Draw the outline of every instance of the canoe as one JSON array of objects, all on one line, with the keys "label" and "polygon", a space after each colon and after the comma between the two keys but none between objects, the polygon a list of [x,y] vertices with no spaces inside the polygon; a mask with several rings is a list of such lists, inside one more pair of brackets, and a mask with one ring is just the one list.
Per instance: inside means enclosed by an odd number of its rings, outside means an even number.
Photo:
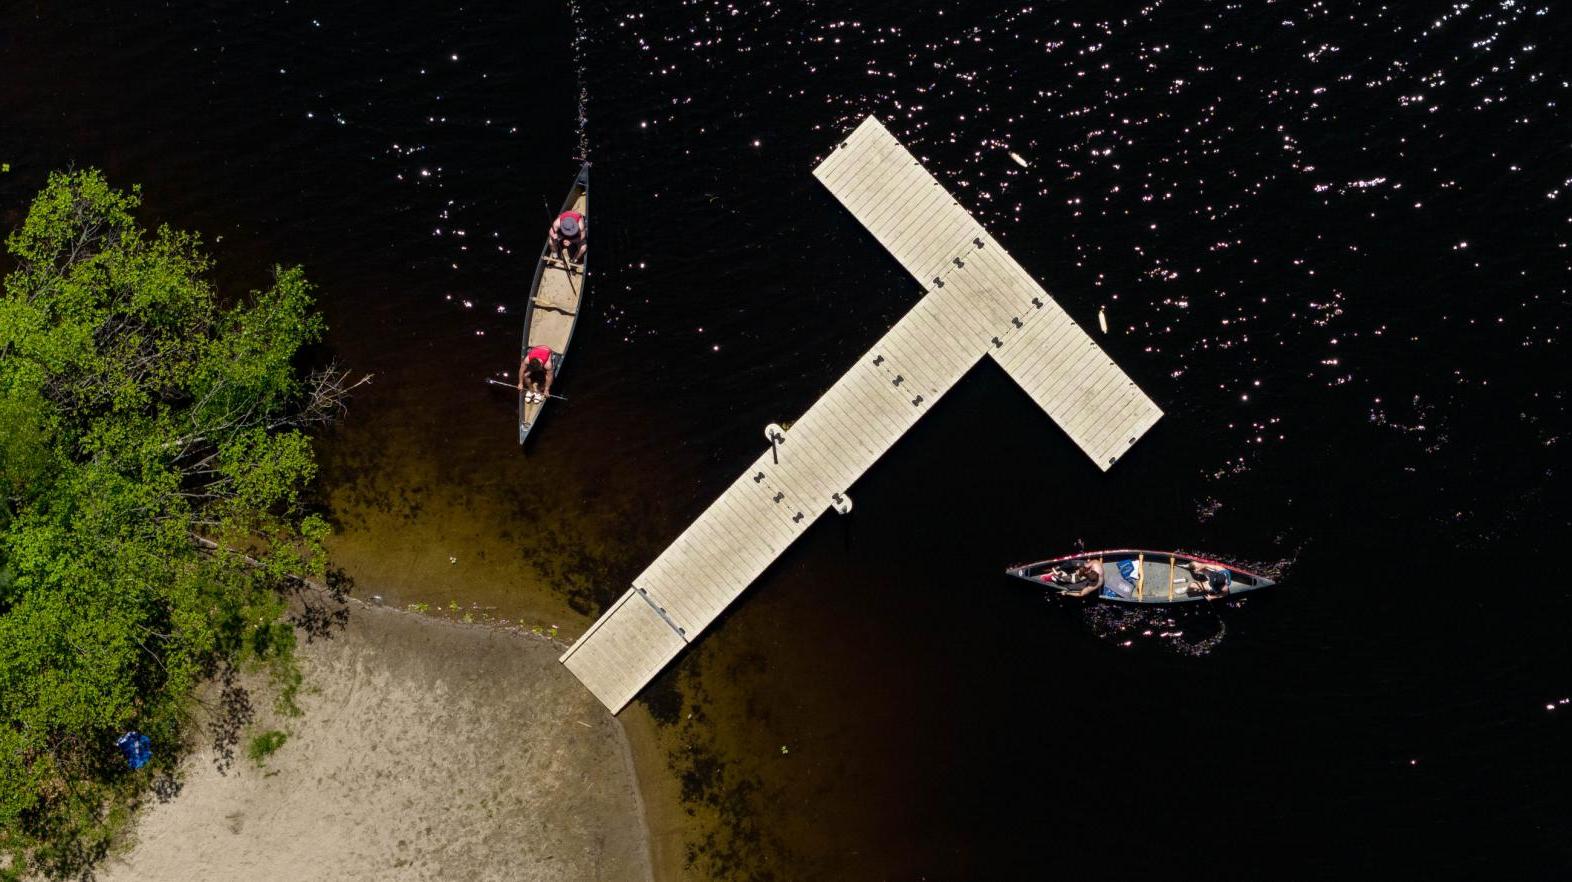
[{"label": "canoe", "polygon": [[[570,269],[550,254],[550,241],[548,236],[539,258],[526,302],[520,361],[531,348],[544,345],[553,351],[552,365],[556,378],[560,380],[562,368],[583,299],[587,282],[587,251],[583,265]],[[518,442],[522,446],[533,428],[538,423],[547,401],[527,402],[521,389],[519,397]],[[560,212],[572,210],[587,216],[587,193],[589,165],[586,161],[581,167]]]},{"label": "canoe", "polygon": [[1057,566],[1091,560],[1103,563],[1104,587],[1094,596],[1100,599],[1126,603],[1165,604],[1206,600],[1204,595],[1191,591],[1193,580],[1185,565],[1192,562],[1225,569],[1229,579],[1229,597],[1273,585],[1275,580],[1230,564],[1176,552],[1133,549],[1117,549],[1080,553],[1008,568],[1006,574],[1030,581],[1039,586],[1065,593],[1083,586],[1062,586],[1047,580],[1047,574]]}]

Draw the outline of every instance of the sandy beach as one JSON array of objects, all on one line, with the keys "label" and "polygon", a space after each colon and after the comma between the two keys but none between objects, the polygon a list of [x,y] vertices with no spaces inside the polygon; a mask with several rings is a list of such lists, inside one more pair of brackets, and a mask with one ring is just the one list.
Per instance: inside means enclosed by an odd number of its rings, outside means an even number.
[{"label": "sandy beach", "polygon": [[210,749],[199,749],[186,760],[184,789],[173,801],[151,805],[137,821],[131,840],[103,866],[100,878],[112,882],[139,880],[606,880],[616,882],[652,879],[649,844],[628,741],[620,724],[556,661],[561,648],[552,641],[499,628],[464,624],[356,603],[345,631],[300,650],[307,683],[300,717],[279,719],[262,711],[252,733],[270,727],[290,732],[289,740],[260,767],[241,755],[226,776],[216,772]]}]

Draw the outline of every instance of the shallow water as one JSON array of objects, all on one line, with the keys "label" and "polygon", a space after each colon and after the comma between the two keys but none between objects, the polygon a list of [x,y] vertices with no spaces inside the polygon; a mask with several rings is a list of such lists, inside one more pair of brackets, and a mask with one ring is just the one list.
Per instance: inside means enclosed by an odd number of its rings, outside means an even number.
[{"label": "shallow water", "polygon": [[[1050,6],[877,4],[857,13],[793,4],[365,7],[320,14],[284,3],[205,2],[187,11],[17,8],[0,31],[1,205],[19,207],[50,166],[101,164],[120,182],[142,181],[153,214],[206,232],[232,284],[259,287],[272,260],[306,262],[334,328],[324,352],[377,377],[324,447],[324,498],[342,529],[338,552],[363,587],[397,602],[458,603],[545,625],[613,597],[758,453],[764,423],[794,418],[916,299],[917,287],[809,175],[813,164],[866,113],[876,113],[1086,328],[1104,307],[1112,330],[1098,339],[1168,414],[1108,475],[1098,472],[1000,369],[985,361],[853,489],[855,513],[819,522],[650,693],[699,818],[692,841],[697,870],[726,878],[1010,878],[1041,873],[1320,876],[1341,872],[1544,875],[1572,864],[1566,737],[1568,590],[1547,562],[1569,535],[1560,450],[1569,429],[1563,373],[1569,268],[1563,9],[1541,4],[1456,5],[1435,16],[1372,4]],[[582,145],[594,161],[595,278],[561,391],[526,460],[512,446],[512,399],[480,382],[515,365],[517,310],[541,228],[570,181]],[[1191,549],[1289,565],[1282,587],[1222,606],[1133,621],[1041,596],[1000,573],[1007,564],[1073,551],[1077,544]]]}]

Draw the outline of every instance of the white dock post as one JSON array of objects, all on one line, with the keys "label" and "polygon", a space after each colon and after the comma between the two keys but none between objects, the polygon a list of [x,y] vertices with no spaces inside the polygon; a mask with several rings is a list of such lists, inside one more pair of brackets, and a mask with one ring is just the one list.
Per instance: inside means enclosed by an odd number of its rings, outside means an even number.
[{"label": "white dock post", "polygon": [[1046,292],[874,117],[867,117],[814,171],[815,176],[917,280],[925,295],[790,427],[790,456],[779,458],[789,432],[774,422],[764,432],[770,446],[634,582],[634,586],[560,660],[615,713],[726,609],[758,575],[827,510],[849,513],[853,504],[846,491],[983,356],[992,357],[1098,466],[1106,470],[1161,417],[1161,411]]},{"label": "white dock post", "polygon": [[772,459],[774,464],[779,464],[779,445],[784,442],[786,436],[785,429],[776,423],[769,423],[765,429],[765,437],[770,442],[772,449]]}]

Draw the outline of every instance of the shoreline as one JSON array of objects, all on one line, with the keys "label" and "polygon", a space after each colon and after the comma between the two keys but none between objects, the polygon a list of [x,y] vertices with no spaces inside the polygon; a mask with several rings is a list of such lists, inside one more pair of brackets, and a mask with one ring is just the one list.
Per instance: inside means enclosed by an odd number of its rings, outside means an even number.
[{"label": "shoreline", "polygon": [[[634,785],[632,791],[636,815],[642,821],[645,858],[650,882],[681,882],[684,878],[685,861],[684,838],[685,828],[680,783],[671,769],[666,749],[661,745],[658,725],[646,708],[635,700],[627,705],[620,714],[608,715],[621,731],[621,755],[626,773]],[[357,607],[381,609],[427,622],[504,632],[551,646],[557,657],[571,647],[573,641],[545,633],[542,626],[531,626],[521,622],[490,618],[469,622],[451,618],[437,607],[431,613],[373,602],[351,596],[345,599]],[[571,681],[588,695],[588,690],[573,677]]]},{"label": "shoreline", "polygon": [[299,718],[273,714],[265,686],[253,692],[259,710],[245,737],[273,728],[289,733],[288,741],[260,765],[244,758],[244,741],[227,776],[215,771],[211,746],[199,744],[182,762],[183,791],[167,803],[148,797],[124,841],[99,869],[104,882],[153,878],[271,879],[297,877],[304,866],[321,880],[466,878],[538,880],[576,878],[626,882],[673,878],[655,875],[648,819],[651,797],[638,767],[628,727],[612,716],[557,661],[559,642],[519,626],[452,621],[351,598],[349,624],[330,639],[301,644],[299,653],[306,680]]},{"label": "shoreline", "polygon": [[684,842],[687,813],[683,807],[680,783],[671,770],[666,750],[661,744],[657,724],[643,705],[629,704],[616,719],[623,730],[628,760],[633,771],[639,796],[646,848],[653,882],[679,882],[683,879],[686,861]]},{"label": "shoreline", "polygon": [[[626,772],[632,781],[635,810],[642,823],[646,857],[652,882],[682,882],[686,863],[684,841],[686,812],[682,807],[681,784],[671,769],[666,748],[660,742],[659,726],[646,708],[634,699],[618,715],[609,715],[621,731],[621,754]],[[542,627],[504,619],[485,619],[467,622],[452,618],[438,607],[428,612],[376,603],[359,598],[349,597],[354,604],[459,627],[497,630],[550,645],[557,656],[571,647],[573,641],[545,633]],[[570,674],[566,675],[588,696],[593,696]]]},{"label": "shoreline", "polygon": [[[680,782],[671,768],[667,750],[661,743],[659,726],[646,708],[635,699],[616,715],[609,715],[621,731],[622,755],[625,771],[634,783],[633,793],[637,815],[642,820],[646,859],[649,866],[651,882],[681,882],[685,877],[686,858],[684,836],[687,831],[687,812],[683,807]],[[522,622],[486,616],[474,621],[461,621],[439,606],[428,612],[347,595],[346,600],[356,607],[383,610],[427,622],[504,632],[551,646],[557,656],[568,649],[581,633],[568,640],[545,632],[550,626],[528,625]],[[568,673],[574,684],[588,696],[592,694]]]}]

